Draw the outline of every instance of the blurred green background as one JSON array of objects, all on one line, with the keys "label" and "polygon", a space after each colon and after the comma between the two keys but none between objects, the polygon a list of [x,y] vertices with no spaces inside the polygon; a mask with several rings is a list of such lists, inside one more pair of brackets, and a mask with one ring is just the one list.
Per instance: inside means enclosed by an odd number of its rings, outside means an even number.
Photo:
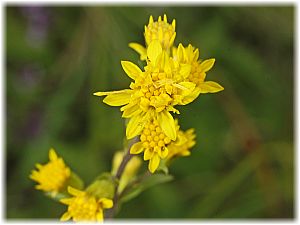
[{"label": "blurred green background", "polygon": [[210,7],[198,6],[182,7],[134,7],[126,6],[52,7],[38,6],[32,7],[28,6],[6,6],[5,35],[6,63],[6,218],[59,218],[67,207],[44,196],[42,192],[34,190],[34,183],[28,177],[36,162],[45,163],[48,159],[48,149],[53,146],[72,169],[88,184],[101,172],[110,170],[113,153],[122,148],[125,129],[119,108],[104,105],[101,99],[92,95],[94,91],[122,89],[128,87],[130,80],[121,69],[120,60],[126,60],[141,63],[137,54],[127,46],[129,42],[143,43],[143,30],[151,13],[156,18],[166,12],[170,21],[175,17],[177,24],[177,35],[175,43],[192,44],[200,49],[200,58],[216,57],[216,63],[206,79],[218,82],[226,88],[222,93],[202,95],[191,104],[179,108],[182,129],[195,128],[197,135],[197,145],[193,148],[191,157],[177,159],[169,170],[176,177],[173,181],[153,187],[124,205],[116,218],[294,218],[294,125],[293,104],[294,82],[294,7]]}]

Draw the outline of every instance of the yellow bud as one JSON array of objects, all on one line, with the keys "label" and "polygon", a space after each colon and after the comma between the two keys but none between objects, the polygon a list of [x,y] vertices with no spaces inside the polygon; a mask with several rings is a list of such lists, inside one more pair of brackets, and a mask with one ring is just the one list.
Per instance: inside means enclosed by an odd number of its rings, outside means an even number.
[{"label": "yellow bud", "polygon": [[162,141],[165,137],[164,133],[161,133],[159,136],[159,137]]},{"label": "yellow bud", "polygon": [[144,129],[143,133],[147,136],[148,135],[150,135],[150,130],[148,129]]},{"label": "yellow bud", "polygon": [[168,144],[172,141],[171,140],[169,137],[165,137],[164,139],[164,143],[167,144]]},{"label": "yellow bud", "polygon": [[141,142],[146,141],[146,135],[142,134],[140,138],[140,140],[143,141]]},{"label": "yellow bud", "polygon": [[154,138],[156,135],[156,133],[153,129],[151,132],[151,136]]},{"label": "yellow bud", "polygon": [[151,141],[150,143],[150,147],[154,148],[156,145],[154,141]]},{"label": "yellow bud", "polygon": [[148,148],[149,146],[149,142],[145,141],[144,143],[143,141],[143,146],[144,148]]},{"label": "yellow bud", "polygon": [[149,127],[150,130],[153,131],[155,130],[155,125],[154,124],[150,124]]},{"label": "yellow bud", "polygon": [[158,146],[163,147],[165,145],[164,141],[160,140],[158,143]]}]

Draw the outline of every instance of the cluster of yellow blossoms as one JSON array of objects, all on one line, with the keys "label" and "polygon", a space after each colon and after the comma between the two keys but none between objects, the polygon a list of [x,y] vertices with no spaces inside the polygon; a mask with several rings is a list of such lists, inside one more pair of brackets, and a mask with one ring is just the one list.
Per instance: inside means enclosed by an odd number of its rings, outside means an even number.
[{"label": "cluster of yellow blossoms", "polygon": [[58,193],[63,194],[68,194],[73,196],[70,198],[61,198],[60,201],[62,203],[68,205],[68,210],[61,218],[62,221],[68,220],[72,218],[75,221],[103,221],[103,209],[107,208],[111,208],[113,204],[112,200],[107,198],[98,198],[91,194],[86,191],[82,191],[75,188],[71,186],[73,182],[72,181],[72,172],[68,166],[67,167],[62,158],[58,157],[54,149],[50,149],[49,154],[49,162],[44,165],[36,164],[37,170],[33,170],[31,173],[30,178],[38,183],[38,185],[36,185],[36,189],[41,190],[49,194],[53,197],[56,197]]},{"label": "cluster of yellow blossoms", "polygon": [[163,18],[159,17],[158,21],[154,21],[152,16],[150,16],[149,23],[144,32],[146,46],[145,47],[137,43],[131,43],[128,45],[140,54],[140,59],[146,61],[146,64],[142,70],[135,64],[129,61],[122,61],[121,65],[126,74],[133,80],[128,89],[116,91],[102,92],[97,92],[93,95],[100,96],[106,96],[102,102],[112,106],[121,106],[122,117],[129,120],[126,130],[126,136],[129,140],[139,135],[140,141],[134,144],[130,150],[131,154],[138,154],[144,152],[144,160],[149,160],[149,169],[152,173],[156,171],[162,159],[169,159],[176,156],[183,156],[188,155],[189,150],[195,143],[193,129],[186,132],[179,130],[171,113],[180,114],[174,106],[181,105],[185,105],[192,102],[202,93],[214,93],[223,90],[223,87],[217,83],[212,81],[205,81],[206,74],[214,65],[215,59],[199,60],[199,50],[190,45],[184,47],[181,43],[175,48],[174,43],[176,34],[175,29],[175,19],[170,25],[165,14]]},{"label": "cluster of yellow blossoms", "polygon": [[71,172],[70,168],[67,167],[64,162],[63,159],[58,157],[54,149],[50,149],[49,154],[49,161],[46,165],[36,164],[37,170],[33,170],[30,176],[31,179],[39,183],[35,186],[37,190],[42,190],[46,192],[50,192],[52,196],[56,196],[59,192],[63,191],[64,188],[67,181],[70,177],[71,176]]},{"label": "cluster of yellow blossoms", "polygon": [[[161,170],[176,157],[190,155],[190,150],[195,144],[194,128],[186,131],[181,130],[177,119],[174,119],[172,113],[180,114],[175,106],[188,104],[195,100],[202,93],[213,93],[223,90],[222,86],[212,81],[205,81],[206,73],[213,67],[215,59],[199,60],[199,50],[190,45],[184,47],[181,43],[175,48],[174,43],[176,34],[175,29],[175,19],[170,25],[165,14],[163,18],[159,17],[156,22],[150,15],[149,24],[145,28],[145,47],[135,42],[128,45],[140,54],[140,59],[146,62],[142,69],[132,62],[122,60],[121,64],[126,74],[133,80],[128,89],[106,92],[95,92],[95,96],[106,96],[102,102],[112,106],[121,106],[122,117],[128,119],[126,130],[127,139],[138,137],[136,142],[130,147],[130,154],[136,154],[143,153],[143,160],[149,161],[148,168],[152,174],[162,165]],[[124,152],[116,152],[111,173],[104,173],[85,189],[81,180],[65,163],[62,158],[58,157],[53,148],[49,150],[49,162],[44,165],[36,164],[37,169],[31,172],[30,178],[38,183],[35,188],[42,191],[69,207],[60,220],[65,221],[71,219],[75,221],[103,221],[103,211],[117,205],[112,199],[123,192],[129,183],[134,181],[138,170],[141,164],[141,160],[138,156],[130,157],[120,177],[116,175],[121,165],[125,160]],[[114,182],[116,177],[118,185]]]},{"label": "cluster of yellow blossoms", "polygon": [[[49,162],[43,165],[39,164],[36,164],[37,170],[32,170],[29,177],[33,180],[37,182],[36,189],[45,192],[50,196],[57,199],[62,203],[68,206],[67,212],[62,215],[61,221],[65,221],[71,219],[76,222],[80,221],[103,222],[103,213],[104,209],[108,209],[113,207],[112,195],[111,190],[114,190],[114,186],[112,186],[106,181],[97,180],[83,190],[83,184],[78,184],[78,179],[74,173],[65,163],[62,158],[57,155],[54,149],[49,149]],[[120,179],[118,189],[118,193],[122,192],[126,186],[135,176],[141,164],[141,159],[137,157],[132,157],[127,164]],[[117,152],[114,156],[111,174],[114,175],[122,160],[123,156],[123,152]]]},{"label": "cluster of yellow blossoms", "polygon": [[78,221],[96,221],[100,222],[103,221],[103,209],[110,208],[112,208],[113,204],[113,200],[106,198],[101,198],[97,199],[95,196],[91,195],[87,192],[78,190],[69,186],[67,191],[74,197],[62,199],[59,201],[64,204],[68,205],[68,211],[63,214],[61,218],[62,222],[68,220],[72,218],[75,222]]}]

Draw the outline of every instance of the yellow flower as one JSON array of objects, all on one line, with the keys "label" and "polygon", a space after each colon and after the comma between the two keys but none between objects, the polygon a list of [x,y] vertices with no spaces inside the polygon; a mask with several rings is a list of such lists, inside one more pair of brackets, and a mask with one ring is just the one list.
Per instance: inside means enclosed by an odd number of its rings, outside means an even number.
[{"label": "yellow flower", "polygon": [[127,61],[122,61],[122,66],[127,75],[135,81],[130,84],[131,89],[127,89],[119,91],[103,92],[94,93],[94,95],[99,96],[107,95],[102,102],[112,106],[122,106],[121,111],[123,112],[122,117],[131,119],[127,125],[126,134],[127,138],[130,139],[140,134],[144,127],[144,125],[153,119],[156,119],[164,133],[172,140],[176,140],[176,134],[175,123],[170,111],[179,114],[178,110],[174,108],[175,105],[182,104],[182,100],[191,94],[195,87],[194,82],[183,81],[183,78],[189,77],[191,65],[175,62],[167,54],[162,48],[161,44],[156,40],[152,41],[147,49],[148,62],[144,72],[136,65]]},{"label": "yellow flower", "polygon": [[211,81],[205,81],[206,74],[213,66],[215,62],[215,58],[208,59],[203,61],[199,59],[199,50],[194,48],[192,45],[188,45],[185,49],[182,44],[179,44],[178,48],[173,48],[173,59],[179,63],[189,64],[191,67],[190,75],[183,80],[194,83],[196,86],[194,90],[189,95],[184,97],[181,104],[187,104],[193,101],[202,93],[212,93],[219,92],[225,89],[219,84],[215,82]]},{"label": "yellow flower", "polygon": [[103,221],[103,209],[112,208],[113,206],[113,201],[109,199],[105,198],[102,198],[98,199],[95,197],[87,193],[88,192],[78,190],[69,186],[68,191],[73,197],[59,200],[62,203],[68,205],[68,210],[63,215],[62,214],[61,221],[66,221],[72,218],[74,222],[80,221],[99,222]]},{"label": "yellow flower", "polygon": [[154,21],[152,16],[150,16],[148,25],[146,26],[145,27],[144,37],[145,37],[146,48],[143,46],[137,43],[130,43],[129,46],[130,47],[140,54],[140,59],[142,60],[146,60],[147,56],[147,48],[153,40],[158,40],[161,44],[163,49],[167,51],[167,53],[172,46],[174,42],[176,36],[175,27],[175,22],[176,24],[175,18],[172,22],[172,24],[168,24],[167,17],[164,13],[163,21],[160,15],[158,18],[158,21]]},{"label": "yellow flower", "polygon": [[[136,156],[135,156],[131,158],[126,165],[119,182],[118,189],[118,193],[121,193],[129,182],[134,178],[140,167],[142,162],[140,158]],[[116,175],[118,169],[124,156],[124,152],[123,151],[119,151],[115,153],[113,158],[112,175]]]},{"label": "yellow flower", "polygon": [[194,140],[196,136],[194,133],[194,129],[190,129],[186,131],[185,132],[181,130],[178,131],[178,136],[176,141],[171,143],[168,147],[169,151],[169,153],[167,159],[168,160],[169,160],[178,156],[188,156],[192,153],[190,153],[190,149],[196,144],[195,140]]},{"label": "yellow flower", "polygon": [[47,164],[43,165],[39,164],[36,164],[37,170],[33,170],[31,173],[30,178],[38,183],[38,185],[36,185],[36,189],[41,190],[47,192],[52,192],[52,196],[54,196],[60,191],[65,188],[66,182],[70,177],[71,173],[70,169],[66,166],[62,158],[59,158],[56,153],[54,149],[50,149],[49,152],[49,160],[50,160]]},{"label": "yellow flower", "polygon": [[161,159],[163,159],[167,157],[169,151],[167,145],[171,143],[171,139],[165,135],[159,125],[158,121],[154,119],[150,122],[146,124],[144,128],[140,137],[140,141],[136,143],[131,147],[130,152],[132,154],[138,154],[142,152],[144,152],[144,159],[145,161],[149,160],[148,168],[151,173],[154,173],[155,171],[158,167]]}]

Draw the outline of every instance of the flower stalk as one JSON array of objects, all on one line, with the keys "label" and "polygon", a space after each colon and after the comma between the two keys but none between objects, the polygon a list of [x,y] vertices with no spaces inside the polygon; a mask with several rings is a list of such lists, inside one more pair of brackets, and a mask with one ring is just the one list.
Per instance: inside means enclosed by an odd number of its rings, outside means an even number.
[{"label": "flower stalk", "polygon": [[126,152],[119,166],[115,176],[114,177],[117,182],[116,183],[114,197],[113,199],[114,205],[111,209],[107,210],[106,214],[106,218],[113,218],[116,210],[118,206],[119,196],[118,192],[119,182],[124,171],[126,166],[130,160],[133,156],[134,155],[130,154],[130,150],[133,144],[134,145],[137,141],[138,143],[138,137],[136,137],[129,141],[126,151]]}]

